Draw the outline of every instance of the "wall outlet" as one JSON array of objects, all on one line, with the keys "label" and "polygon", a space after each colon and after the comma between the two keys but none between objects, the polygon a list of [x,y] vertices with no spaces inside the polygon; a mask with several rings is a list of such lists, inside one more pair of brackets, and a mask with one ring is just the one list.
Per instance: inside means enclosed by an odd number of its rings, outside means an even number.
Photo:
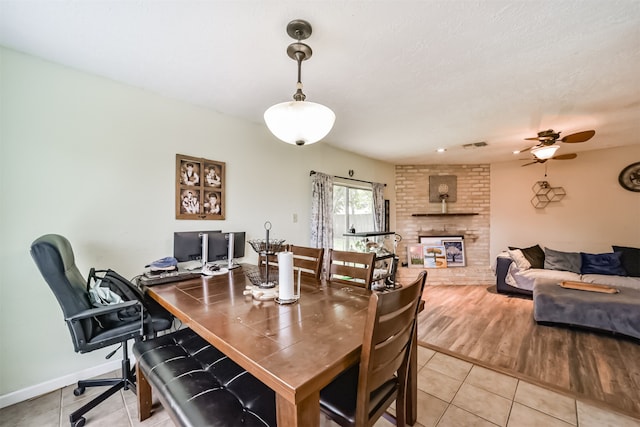
[{"label": "wall outlet", "polygon": [[293,223],[297,223],[298,221],[298,217],[297,213],[293,213],[292,217]]}]

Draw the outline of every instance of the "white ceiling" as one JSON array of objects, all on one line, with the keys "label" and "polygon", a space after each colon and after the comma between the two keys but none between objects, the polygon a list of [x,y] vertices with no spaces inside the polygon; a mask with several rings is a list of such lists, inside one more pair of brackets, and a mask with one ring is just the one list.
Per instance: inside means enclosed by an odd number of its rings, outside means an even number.
[{"label": "white ceiling", "polygon": [[[312,58],[302,64],[302,78],[307,99],[332,107],[337,117],[335,127],[322,143],[397,164],[442,163],[478,163],[514,160],[513,150],[531,145],[522,140],[550,127],[564,135],[595,128],[596,136],[584,144],[562,144],[558,154],[640,143],[640,0],[552,0],[298,1],[268,0],[224,1],[70,1],[28,1],[0,0],[0,44],[78,69],[257,123],[270,105],[290,99],[295,90],[296,63],[285,54],[287,45],[293,41],[284,30],[291,19],[309,20],[314,32],[306,42],[314,51]],[[487,148],[465,149],[461,145],[483,141],[488,142]],[[434,152],[439,147],[448,148],[444,154]]]}]

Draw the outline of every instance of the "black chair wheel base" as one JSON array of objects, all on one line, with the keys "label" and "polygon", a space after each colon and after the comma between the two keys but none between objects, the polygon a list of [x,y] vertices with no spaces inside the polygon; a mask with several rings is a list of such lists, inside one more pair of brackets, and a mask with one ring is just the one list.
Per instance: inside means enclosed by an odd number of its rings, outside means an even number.
[{"label": "black chair wheel base", "polygon": [[[78,396],[82,395],[85,391],[85,387],[78,387],[73,390],[73,392],[74,396]],[[84,425],[84,422],[83,423]]]},{"label": "black chair wheel base", "polygon": [[71,423],[71,427],[82,427],[85,425],[86,421],[87,420],[83,417],[80,417],[79,419],[74,422]]}]

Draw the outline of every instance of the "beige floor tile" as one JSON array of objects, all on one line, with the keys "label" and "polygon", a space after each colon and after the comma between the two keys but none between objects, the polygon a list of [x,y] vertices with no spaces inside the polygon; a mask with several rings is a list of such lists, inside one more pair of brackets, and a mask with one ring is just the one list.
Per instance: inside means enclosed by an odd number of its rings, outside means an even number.
[{"label": "beige floor tile", "polygon": [[518,381],[516,378],[506,375],[475,365],[474,365],[466,379],[465,382],[491,392],[512,400],[514,396],[517,387]]},{"label": "beige floor tile", "polygon": [[437,427],[496,427],[496,425],[484,419],[464,410],[453,405],[450,405],[441,420],[437,425]]},{"label": "beige floor tile", "polygon": [[21,427],[30,427],[34,425],[43,426],[53,426],[57,427],[59,423],[61,399],[61,390],[56,391],[4,408],[0,410],[0,425],[4,426]]},{"label": "beige floor tile", "polygon": [[417,396],[417,422],[420,426],[427,427],[435,427],[437,423],[447,409],[448,403],[433,396],[419,390]]},{"label": "beige floor tile", "polygon": [[640,419],[636,419],[619,414],[607,411],[585,403],[578,401],[577,406],[578,425],[581,427],[640,427]]},{"label": "beige floor tile", "polygon": [[435,354],[436,352],[433,350],[420,346],[418,346],[417,353],[417,361],[418,369],[422,368]]},{"label": "beige floor tile", "polygon": [[381,417],[375,422],[374,427],[396,427],[395,424],[383,417]]},{"label": "beige floor tile", "polygon": [[427,363],[425,366],[431,369],[442,373],[452,378],[459,380],[464,380],[473,366],[471,363],[440,353],[436,353]]},{"label": "beige floor tile", "polygon": [[507,427],[538,427],[542,426],[547,427],[571,427],[572,425],[549,415],[535,410],[514,401],[508,421]]},{"label": "beige floor tile", "polygon": [[430,369],[428,364],[418,372],[418,389],[442,400],[446,402],[451,402],[462,383],[462,380],[457,380],[440,372]]},{"label": "beige floor tile", "polygon": [[512,402],[511,400],[469,384],[463,383],[452,402],[456,406],[500,426],[506,426]]},{"label": "beige floor tile", "polygon": [[519,381],[514,400],[515,401],[524,405],[562,420],[572,425],[576,425],[576,407],[575,400],[568,397],[552,391],[523,381]]}]

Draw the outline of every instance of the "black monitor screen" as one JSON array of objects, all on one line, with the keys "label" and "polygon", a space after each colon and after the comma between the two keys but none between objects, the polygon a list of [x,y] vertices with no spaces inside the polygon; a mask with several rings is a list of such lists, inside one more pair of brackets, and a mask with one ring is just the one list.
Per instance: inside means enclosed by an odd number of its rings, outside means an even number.
[{"label": "black monitor screen", "polygon": [[211,260],[211,254],[212,236],[217,234],[221,234],[221,230],[211,230],[207,231],[196,231],[174,232],[174,256],[178,262],[182,262],[196,260],[200,260],[202,252],[201,243],[202,239],[201,237],[203,233],[208,234],[209,244],[209,260]]},{"label": "black monitor screen", "polygon": [[[228,257],[228,237],[230,233],[225,232],[219,234],[209,235],[209,244],[208,261],[213,261],[226,260]],[[233,258],[242,258],[245,254],[245,232],[234,232],[234,247]]]}]

